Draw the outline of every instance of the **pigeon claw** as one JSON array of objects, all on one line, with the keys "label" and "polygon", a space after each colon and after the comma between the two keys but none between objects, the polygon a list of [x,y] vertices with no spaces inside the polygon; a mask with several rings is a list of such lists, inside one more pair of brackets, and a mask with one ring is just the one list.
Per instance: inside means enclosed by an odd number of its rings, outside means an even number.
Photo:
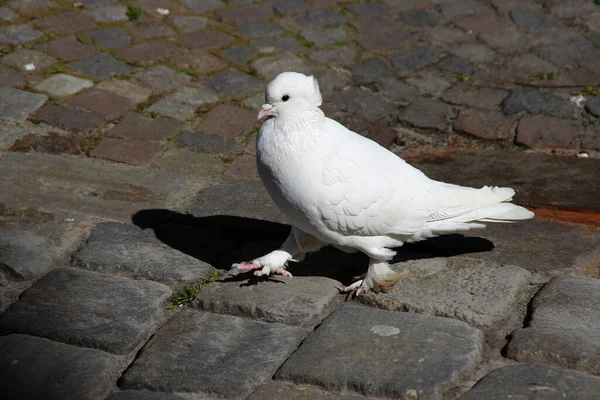
[{"label": "pigeon claw", "polygon": [[356,291],[355,295],[358,295],[364,292],[365,292],[365,288],[361,286],[363,282],[363,280],[359,280],[346,287],[341,286],[335,287],[342,293],[347,293],[351,292]]},{"label": "pigeon claw", "polygon": [[232,264],[232,268],[236,268],[241,271],[248,271],[257,269],[262,267],[258,264],[254,263],[250,262],[251,263],[245,262],[241,262],[243,263],[236,263]]}]

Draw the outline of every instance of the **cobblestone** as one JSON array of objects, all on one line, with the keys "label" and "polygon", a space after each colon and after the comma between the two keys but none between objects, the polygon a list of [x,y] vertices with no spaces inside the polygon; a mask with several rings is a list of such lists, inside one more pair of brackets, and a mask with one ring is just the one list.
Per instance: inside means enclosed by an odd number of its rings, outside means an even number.
[{"label": "cobblestone", "polygon": [[[7,0],[0,9],[0,319],[34,304],[46,310],[37,316],[19,312],[11,324],[34,326],[27,336],[0,330],[1,385],[7,398],[146,399],[204,398],[367,399],[374,397],[447,400],[510,396],[596,398],[596,319],[593,292],[563,279],[596,282],[600,257],[599,206],[600,107],[592,93],[600,77],[600,10],[592,1],[444,0],[131,0],[81,0],[81,5],[57,0]],[[324,114],[405,158],[434,179],[469,186],[498,185],[516,188],[515,202],[535,211],[536,219],[516,224],[488,224],[487,228],[405,244],[398,252],[392,268],[411,271],[391,292],[344,298],[334,286],[351,284],[365,272],[365,256],[326,248],[288,266],[294,277],[262,277],[229,269],[232,263],[251,260],[280,247],[291,229],[259,180],[256,164],[257,116],[268,81],[287,69],[313,75],[318,78]],[[46,285],[66,270],[79,275],[74,284]],[[159,296],[144,296],[138,287],[153,284],[166,290]],[[583,90],[586,100],[579,107],[569,98]],[[167,317],[177,318],[156,331]],[[33,336],[48,333],[55,341]]]}]

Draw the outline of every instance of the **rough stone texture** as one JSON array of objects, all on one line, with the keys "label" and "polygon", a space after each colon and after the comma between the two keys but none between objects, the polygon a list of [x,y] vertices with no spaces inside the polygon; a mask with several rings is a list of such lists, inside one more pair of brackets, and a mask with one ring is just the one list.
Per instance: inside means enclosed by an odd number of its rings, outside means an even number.
[{"label": "rough stone texture", "polygon": [[225,9],[216,11],[215,13],[221,20],[226,21],[254,20],[257,19],[268,18],[273,15],[273,11],[271,7],[267,4],[254,4],[238,7]]},{"label": "rough stone texture", "polygon": [[346,32],[342,28],[339,27],[335,28],[330,28],[323,30],[309,29],[302,31],[302,35],[307,41],[315,43],[318,47],[323,47],[346,41],[347,37]]},{"label": "rough stone texture", "polygon": [[180,53],[181,49],[173,42],[168,41],[164,39],[151,39],[131,47],[119,50],[119,54],[125,58],[128,62],[143,62],[154,61],[159,59],[176,55]]},{"label": "rough stone texture", "polygon": [[512,129],[513,121],[505,116],[500,112],[493,111],[485,112],[468,109],[460,111],[458,116],[454,124],[454,129],[480,138],[491,140],[505,140],[513,137]]},{"label": "rough stone texture", "polygon": [[36,89],[39,91],[44,92],[55,97],[70,96],[82,90],[93,86],[93,81],[78,78],[70,75],[59,73],[48,78],[36,85]]},{"label": "rough stone texture", "polygon": [[177,36],[176,38],[184,44],[188,48],[191,50],[204,49],[210,49],[219,48],[226,44],[235,40],[235,37],[224,32],[215,30],[201,31],[203,32],[185,33]]},{"label": "rough stone texture", "polygon": [[537,115],[532,116],[526,115],[519,122],[517,129],[516,143],[522,144],[534,148],[565,148],[572,149],[576,148],[578,139],[581,135],[582,127],[580,121],[576,120],[567,120]]},{"label": "rough stone texture", "polygon": [[468,75],[473,73],[477,69],[474,65],[458,57],[450,55],[451,56],[446,57],[437,63],[437,67],[442,69],[453,73],[458,74]]},{"label": "rough stone texture", "polygon": [[9,26],[5,26],[0,28],[0,42],[7,42],[16,45],[20,45],[37,39],[44,35],[41,31],[32,28],[28,25],[13,25]]},{"label": "rough stone texture", "polygon": [[435,16],[424,10],[416,9],[409,9],[409,10],[402,12],[401,16],[403,21],[409,25],[422,26],[435,26],[437,19]]},{"label": "rough stone texture", "polygon": [[32,64],[35,66],[35,70],[38,71],[50,66],[57,62],[57,60],[38,50],[24,49],[20,49],[2,57],[1,60],[6,64],[26,72],[25,65]]},{"label": "rough stone texture", "polygon": [[338,46],[333,49],[327,50],[321,50],[313,51],[310,56],[311,60],[319,64],[326,65],[350,65],[354,64],[357,54],[356,50],[349,46]]},{"label": "rough stone texture", "polygon": [[140,347],[164,319],[166,301],[172,293],[169,288],[159,283],[148,281],[137,281],[70,268],[59,268],[53,270],[37,282],[20,297],[19,301],[11,306],[0,318],[0,328],[5,331],[34,335],[69,344],[97,349],[120,355],[126,355]]},{"label": "rough stone texture", "polygon": [[201,134],[190,132],[184,132],[177,137],[177,144],[184,148],[200,153],[213,154],[229,153],[237,146],[236,142],[222,137],[209,134]]},{"label": "rough stone texture", "polygon": [[255,392],[246,399],[251,400],[335,400],[366,400],[370,398],[353,394],[343,393],[334,393],[321,390],[313,386],[305,385],[296,385],[275,381],[259,387]]},{"label": "rough stone texture", "polygon": [[402,71],[413,71],[435,62],[440,55],[439,50],[426,46],[420,46],[405,50],[401,50],[394,53],[389,57],[394,67]]},{"label": "rough stone texture", "polygon": [[233,69],[229,69],[210,76],[203,81],[206,86],[214,91],[218,94],[226,96],[248,94],[254,93],[263,89],[263,83],[255,78],[237,70]]},{"label": "rough stone texture", "polygon": [[336,25],[345,22],[346,18],[337,11],[331,8],[318,8],[307,11],[306,13],[302,14],[296,18],[296,22],[301,25],[305,27],[317,27],[327,25]]},{"label": "rough stone texture", "polygon": [[416,76],[414,76],[407,79],[406,82],[418,88],[421,92],[432,95],[438,97],[447,89],[451,87],[451,83],[443,77],[437,75],[429,72],[421,72]]},{"label": "rough stone texture", "polygon": [[92,76],[95,78],[100,79],[107,78],[113,75],[129,74],[132,70],[132,68],[123,62],[116,59],[108,53],[101,53],[99,55],[69,63],[67,67]]},{"label": "rough stone texture", "polygon": [[25,83],[27,79],[26,75],[7,67],[0,65],[0,87],[12,86],[17,87],[22,87]]},{"label": "rough stone texture", "polygon": [[70,33],[80,30],[86,30],[96,28],[96,23],[91,20],[83,14],[75,11],[67,11],[62,13],[36,19],[35,23],[42,28],[50,30],[59,35]]},{"label": "rough stone texture", "polygon": [[172,37],[176,35],[176,31],[169,26],[164,24],[147,21],[141,21],[133,23],[131,22],[128,24],[134,40],[155,38],[156,37]]},{"label": "rough stone texture", "polygon": [[387,9],[384,5],[377,3],[359,3],[355,4],[351,4],[345,7],[355,14],[364,17],[371,17],[386,14]]},{"label": "rough stone texture", "polygon": [[184,400],[184,398],[182,397],[167,393],[159,392],[129,390],[118,392],[114,392],[104,400]]},{"label": "rough stone texture", "polygon": [[289,13],[298,12],[304,10],[306,5],[304,0],[268,0],[268,3],[276,10],[281,13]]},{"label": "rough stone texture", "polygon": [[79,42],[75,35],[68,35],[42,44],[35,47],[65,61],[71,61],[93,56],[99,53],[97,49],[90,45]]},{"label": "rough stone texture", "polygon": [[451,52],[458,57],[463,58],[475,64],[489,63],[493,61],[495,57],[495,52],[484,45],[468,43],[459,45],[450,50]]},{"label": "rough stone texture", "polygon": [[[0,376],[0,382],[3,398],[8,400],[44,398],[51,400],[92,400],[103,398],[112,391],[124,365],[117,357],[98,350],[76,347],[55,342],[46,339],[17,334],[0,337],[0,368],[3,372]],[[27,376],[27,384],[23,386],[23,376]]]},{"label": "rough stone texture", "polygon": [[[487,330],[500,328],[505,321],[517,322],[517,317],[523,317],[528,294],[526,290],[532,277],[531,273],[524,269],[513,265],[505,265],[463,257],[455,258],[435,258],[397,263],[393,268],[398,271],[406,271],[410,273],[398,283],[391,292],[378,294],[370,293],[356,298],[361,302],[389,310],[406,311],[457,319]],[[502,338],[509,332],[501,332]]]},{"label": "rough stone texture", "polygon": [[23,121],[27,119],[29,115],[41,107],[47,101],[47,96],[28,92],[9,87],[0,88],[0,119],[4,119],[10,121]]},{"label": "rough stone texture", "polygon": [[181,69],[190,70],[198,74],[205,74],[214,71],[226,68],[227,64],[211,54],[201,50],[196,50],[176,56],[171,58],[171,61]]},{"label": "rough stone texture", "polygon": [[291,52],[285,52],[269,57],[260,58],[252,62],[252,67],[262,76],[266,78],[264,79],[270,80],[274,78],[282,72],[288,71],[292,71],[304,73],[308,73],[311,69],[303,63],[301,59]]},{"label": "rough stone texture", "polygon": [[217,96],[212,92],[203,88],[194,88],[186,87],[181,90],[173,94],[163,98],[151,106],[148,111],[157,113],[166,116],[182,120],[188,119],[194,116],[197,107],[217,101]]},{"label": "rough stone texture", "polygon": [[120,48],[129,46],[131,43],[131,38],[127,32],[120,28],[114,27],[107,27],[92,31],[86,31],[85,34],[89,37],[98,45],[105,48],[112,49]]},{"label": "rough stone texture", "polygon": [[251,274],[246,274],[250,281],[247,285],[240,285],[239,279],[244,279],[244,275],[239,275],[234,279],[224,279],[223,281],[210,283],[203,288],[194,302],[194,306],[206,311],[236,315],[260,319],[270,322],[277,322],[294,325],[308,325],[316,323],[326,315],[339,300],[339,292],[335,287],[341,285],[338,281],[322,276],[304,276],[289,278],[278,276],[266,281],[261,281],[251,284],[252,278]]},{"label": "rough stone texture", "polygon": [[246,36],[253,37],[266,37],[275,36],[283,32],[283,30],[274,24],[269,22],[259,21],[238,21],[236,25],[237,30]]},{"label": "rough stone texture", "polygon": [[181,3],[190,9],[197,13],[203,13],[211,10],[220,8],[225,6],[225,4],[218,0],[181,0]]},{"label": "rough stone texture", "polygon": [[299,52],[303,50],[303,48],[297,40],[293,38],[287,37],[277,37],[275,38],[265,38],[253,40],[251,41],[251,45],[260,53],[268,53],[289,51],[290,52]]},{"label": "rough stone texture", "polygon": [[82,268],[101,273],[108,273],[138,279],[148,279],[163,283],[176,291],[203,278],[214,270],[211,266],[202,261],[180,252],[159,241],[151,232],[143,230],[136,226],[127,224],[109,222],[99,224],[93,231],[85,246],[72,256],[73,265]]},{"label": "rough stone texture", "polygon": [[[157,208],[176,203],[176,199],[187,191],[188,179],[178,175],[151,170],[142,170],[138,168],[104,163],[96,160],[63,158],[58,155],[34,154],[7,154],[0,158],[0,173],[4,178],[0,184],[0,202],[7,207],[18,208],[22,207],[41,208],[49,212],[55,213],[59,216],[78,217],[93,216],[112,219],[129,220],[132,214],[141,209]],[[33,176],[29,171],[37,171]]]},{"label": "rough stone texture", "polygon": [[64,129],[69,129],[77,131],[87,132],[102,121],[102,116],[96,113],[88,111],[70,108],[50,103],[40,109],[37,116],[39,120],[44,121],[51,125]]},{"label": "rough stone texture", "polygon": [[459,400],[471,400],[486,399],[495,400],[513,398],[542,398],[546,400],[559,400],[567,398],[586,400],[592,400],[596,398],[600,390],[600,378],[579,372],[567,370],[545,365],[512,365],[496,369],[486,375],[470,390],[459,398]]},{"label": "rough stone texture", "polygon": [[561,118],[569,118],[573,116],[576,106],[567,100],[540,91],[534,88],[524,87],[520,87],[513,90],[511,95],[505,100],[503,109],[506,114],[511,114],[521,112],[525,112],[533,114],[541,114]]},{"label": "rough stone texture", "polygon": [[535,296],[531,307],[532,311],[531,319],[523,328],[519,328],[512,333],[512,338],[507,346],[506,355],[510,358],[523,362],[553,364],[562,367],[581,370],[595,374],[600,373],[600,341],[594,333],[599,330],[600,313],[595,305],[600,301],[600,283],[597,279],[576,277],[556,277],[549,283]]},{"label": "rough stone texture", "polygon": [[178,27],[182,32],[187,33],[192,32],[203,29],[206,27],[208,21],[206,17],[194,16],[174,16],[172,19],[174,25]]},{"label": "rough stone texture", "polygon": [[90,152],[90,156],[138,166],[147,165],[161,148],[161,143],[150,142],[127,138],[123,139],[103,138],[99,144]]},{"label": "rough stone texture", "polygon": [[125,21],[129,19],[126,14],[127,10],[127,6],[114,5],[110,6],[101,7],[84,11],[88,15],[97,22],[103,23],[107,23],[119,21]]},{"label": "rough stone texture", "polygon": [[[272,201],[261,182],[235,182],[231,183],[203,189],[198,195],[187,211],[197,217],[202,217],[218,215],[227,216],[234,216],[279,222],[283,221],[283,217]],[[238,195],[244,193],[243,199]]]},{"label": "rough stone texture", "polygon": [[149,118],[137,113],[129,113],[112,129],[108,133],[110,136],[125,137],[156,141],[161,141],[175,135],[181,126],[180,122],[170,118]]},{"label": "rough stone texture", "polygon": [[217,177],[222,173],[226,166],[223,160],[218,155],[201,154],[184,149],[179,149],[175,148],[164,151],[156,155],[152,161],[151,166],[158,169],[189,177],[193,180],[197,180],[200,177],[210,178]]},{"label": "rough stone texture", "polygon": [[482,87],[476,87],[468,85],[456,85],[445,93],[442,98],[445,101],[452,103],[490,110],[497,108],[503,100],[508,95],[507,91],[501,89]]},{"label": "rough stone texture", "polygon": [[257,181],[260,179],[258,173],[256,159],[254,155],[241,155],[234,159],[224,172],[223,177],[234,180],[250,180]]},{"label": "rough stone texture", "polygon": [[102,90],[93,89],[82,94],[80,94],[69,99],[66,104],[77,107],[84,108],[101,115],[106,119],[113,119],[119,116],[125,112],[133,108],[135,104],[127,99]]},{"label": "rough stone texture", "polygon": [[[419,316],[347,305],[337,310],[320,325],[318,329],[305,340],[302,345],[286,362],[277,373],[276,378],[318,385],[330,390],[348,390],[359,391],[363,394],[390,397],[399,397],[416,392],[420,399],[439,399],[450,389],[459,384],[461,377],[472,373],[482,357],[483,336],[481,332],[461,322],[442,318]],[[356,369],[357,364],[362,368]]]},{"label": "rough stone texture", "polygon": [[[592,159],[583,159],[568,157],[554,157],[542,154],[521,153],[494,151],[483,151],[479,152],[459,152],[442,157],[426,159],[412,163],[434,179],[464,185],[476,187],[487,185],[508,186],[517,190],[516,198],[519,204],[542,207],[547,206],[558,208],[598,210],[600,206],[595,195],[599,189],[594,177],[600,169],[600,161]],[[563,195],[571,192],[570,196]]]},{"label": "rough stone texture", "polygon": [[359,114],[360,115],[369,121],[374,122],[393,114],[396,112],[396,108],[391,104],[382,100],[382,99],[368,90],[357,88],[353,88],[338,94],[334,102],[344,109],[351,113]]},{"label": "rough stone texture", "polygon": [[450,106],[438,100],[426,98],[416,98],[407,108],[400,112],[399,119],[407,122],[417,127],[424,128],[436,128],[444,131],[449,125],[449,118],[453,116],[454,114]]},{"label": "rough stone texture", "polygon": [[[208,393],[230,398],[244,398],[262,384],[267,382],[283,362],[296,348],[304,336],[304,332],[300,329],[279,324],[270,324],[246,320],[241,318],[186,310],[175,316],[157,332],[141,354],[123,376],[123,387],[129,389],[159,389],[178,392]],[[180,339],[174,341],[174,334]]]},{"label": "rough stone texture", "polygon": [[150,89],[126,80],[118,79],[110,79],[112,80],[101,81],[95,88],[125,99],[134,104],[138,104],[146,101],[152,93]]},{"label": "rough stone texture", "polygon": [[191,81],[191,77],[183,73],[177,72],[163,65],[157,65],[147,69],[136,73],[135,78],[144,85],[151,88],[155,93],[159,93],[187,85]]},{"label": "rough stone texture", "polygon": [[222,54],[235,63],[241,65],[245,64],[256,55],[254,53],[248,46],[239,45],[237,46],[233,46],[229,48],[222,51]]},{"label": "rough stone texture", "polygon": [[585,108],[588,112],[596,117],[600,117],[600,96],[595,96],[588,100],[585,104]]}]

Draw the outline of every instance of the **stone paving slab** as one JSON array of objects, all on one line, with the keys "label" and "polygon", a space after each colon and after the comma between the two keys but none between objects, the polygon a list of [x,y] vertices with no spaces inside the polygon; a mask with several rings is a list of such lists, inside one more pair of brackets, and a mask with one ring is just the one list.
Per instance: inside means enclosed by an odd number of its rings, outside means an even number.
[{"label": "stone paving slab", "polygon": [[246,399],[251,400],[336,400],[361,400],[374,399],[369,397],[348,393],[337,393],[327,392],[313,386],[305,385],[295,385],[288,383],[275,381],[260,387]]},{"label": "stone paving slab", "polygon": [[165,318],[166,302],[172,292],[167,286],[151,281],[135,281],[120,277],[104,275],[73,268],[58,268],[47,274],[23,294],[0,318],[0,329],[5,332],[23,333],[46,338],[70,344],[98,349],[120,355],[128,355],[139,348]]},{"label": "stone paving slab", "polygon": [[458,152],[439,157],[411,160],[411,164],[425,172],[430,178],[450,183],[475,187],[487,186],[507,186],[518,190],[514,200],[519,204],[531,206],[548,206],[575,209],[600,210],[600,203],[597,195],[600,191],[597,177],[600,172],[600,161],[595,159],[553,156],[533,153],[492,151],[479,151],[475,152]]},{"label": "stone paving slab", "polygon": [[167,393],[159,392],[141,391],[128,390],[124,391],[118,392],[113,393],[104,400],[184,400],[184,398],[179,396]]},{"label": "stone paving slab", "polygon": [[87,232],[87,226],[83,224],[73,224],[48,220],[48,216],[24,215],[16,215],[15,210],[6,210],[0,205],[0,220],[4,226],[0,226],[0,313],[7,309],[32,282],[48,272],[51,268],[64,262],[80,244]]},{"label": "stone paving slab", "polygon": [[540,364],[525,364],[508,366],[494,370],[482,378],[474,387],[459,398],[459,400],[477,400],[481,399],[496,400],[513,398],[554,400],[567,399],[596,400],[600,391],[600,377]]},{"label": "stone paving slab", "polygon": [[203,278],[214,270],[211,266],[204,262],[176,250],[162,243],[150,231],[145,231],[134,225],[112,222],[106,222],[96,226],[84,247],[73,255],[72,264],[77,267],[84,268],[91,271],[124,276],[134,279],[148,279],[162,283],[176,291]]},{"label": "stone paving slab", "polygon": [[473,373],[482,356],[483,334],[478,330],[456,320],[365,308],[347,304],[333,313],[305,340],[300,348],[289,358],[276,375],[276,379],[317,385],[329,390],[351,390],[365,395],[428,399],[441,399],[447,391],[458,385],[462,379]]},{"label": "stone paving slab", "polygon": [[386,309],[422,313],[430,315],[453,318],[466,322],[474,326],[488,330],[493,329],[494,333],[504,337],[508,332],[497,332],[506,322],[517,323],[524,316],[529,294],[529,286],[532,276],[527,270],[516,266],[499,264],[492,262],[461,257],[415,260],[396,264],[392,267],[398,271],[406,271],[410,273],[398,283],[391,292],[378,294],[368,293],[357,298],[360,302]]},{"label": "stone paving slab", "polygon": [[85,159],[68,158],[44,154],[6,154],[0,160],[0,175],[7,178],[0,181],[0,203],[12,208],[28,207],[42,210],[69,218],[83,218],[94,217],[127,220],[137,211],[143,209],[164,207],[170,204],[177,204],[179,197],[183,197],[188,189],[188,179],[182,176],[154,170],[149,170]]},{"label": "stone paving slab", "polygon": [[531,308],[530,320],[526,320],[525,326],[514,331],[506,349],[506,355],[510,358],[521,362],[554,364],[560,367],[576,369],[595,374],[600,374],[600,342],[597,333],[600,323],[600,312],[596,306],[600,300],[600,283],[597,279],[577,277],[557,277],[550,282],[534,297]]},{"label": "stone paving slab", "polygon": [[132,389],[160,390],[169,392],[207,394],[233,399],[244,398],[269,380],[283,362],[296,348],[306,333],[301,329],[280,324],[252,321],[237,317],[186,310],[176,315],[157,332],[122,378],[121,389]]},{"label": "stone paving slab", "polygon": [[317,322],[329,313],[334,306],[339,304],[340,296],[336,286],[342,285],[337,281],[319,276],[295,277],[291,278],[276,276],[266,280],[252,280],[245,282],[250,277],[242,275],[217,282],[212,282],[204,286],[194,302],[194,306],[206,311],[244,316],[264,320],[270,322],[277,322],[294,325],[309,325]]},{"label": "stone paving slab", "polygon": [[116,381],[125,365],[120,358],[98,350],[72,346],[36,337],[18,334],[12,334],[0,337],[0,385],[2,389],[2,398],[9,400],[37,399],[60,400],[93,400],[102,399],[114,389]]}]

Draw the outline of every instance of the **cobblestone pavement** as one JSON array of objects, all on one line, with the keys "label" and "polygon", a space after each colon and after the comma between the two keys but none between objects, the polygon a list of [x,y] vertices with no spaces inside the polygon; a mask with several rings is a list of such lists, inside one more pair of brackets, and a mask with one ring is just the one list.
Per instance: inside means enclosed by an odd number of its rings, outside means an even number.
[{"label": "cobblestone pavement", "polygon": [[[0,0],[0,393],[1,399],[352,399],[381,398],[424,399],[597,399],[600,392],[600,200],[600,3],[590,0],[386,0],[369,2],[325,0],[81,0]],[[257,278],[227,273],[231,263],[258,256],[277,247],[290,230],[258,181],[255,165],[256,116],[266,82],[285,69],[315,74],[321,83],[325,113],[404,157],[436,179],[467,185],[509,185],[518,189],[517,202],[534,209],[539,217],[528,223],[495,226],[466,236],[451,235],[401,248],[394,268],[411,272],[390,294],[369,293],[356,299],[340,295],[335,288],[366,271],[366,258],[326,249],[291,267],[294,278]]]}]

